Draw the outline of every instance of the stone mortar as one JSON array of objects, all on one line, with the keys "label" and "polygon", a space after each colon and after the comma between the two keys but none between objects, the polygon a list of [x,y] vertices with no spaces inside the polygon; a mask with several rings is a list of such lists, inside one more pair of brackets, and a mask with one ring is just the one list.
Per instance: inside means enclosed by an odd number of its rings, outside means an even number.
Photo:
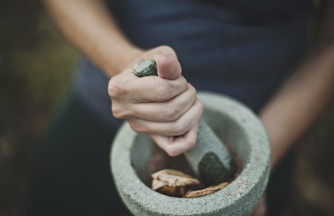
[{"label": "stone mortar", "polygon": [[111,168],[117,189],[123,201],[133,214],[142,216],[147,215],[193,215],[209,216],[214,215],[250,215],[253,210],[256,206],[266,187],[270,170],[270,147],[267,135],[261,123],[258,119],[250,110],[240,103],[228,97],[208,92],[201,92],[197,95],[204,105],[204,112],[202,117],[215,133],[224,143],[229,144],[233,151],[243,159],[243,167],[241,172],[228,186],[221,190],[212,194],[206,196],[195,198],[180,198],[164,195],[150,189],[142,180],[151,174],[146,169],[148,162],[152,155],[155,143],[146,135],[142,134],[138,134],[131,130],[128,124],[124,123],[115,138],[111,153]]}]

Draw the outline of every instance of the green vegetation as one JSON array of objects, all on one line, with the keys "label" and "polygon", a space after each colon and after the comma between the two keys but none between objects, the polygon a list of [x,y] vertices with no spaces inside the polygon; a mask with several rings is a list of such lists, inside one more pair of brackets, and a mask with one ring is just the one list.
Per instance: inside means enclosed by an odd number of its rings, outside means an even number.
[{"label": "green vegetation", "polygon": [[68,45],[52,23],[39,1],[35,0],[30,1],[15,0],[2,3],[0,9],[0,177],[0,216],[13,216],[20,215],[22,202],[31,168],[31,163],[38,138],[46,126],[49,118],[56,107],[69,90],[74,72],[77,56],[76,51]]}]

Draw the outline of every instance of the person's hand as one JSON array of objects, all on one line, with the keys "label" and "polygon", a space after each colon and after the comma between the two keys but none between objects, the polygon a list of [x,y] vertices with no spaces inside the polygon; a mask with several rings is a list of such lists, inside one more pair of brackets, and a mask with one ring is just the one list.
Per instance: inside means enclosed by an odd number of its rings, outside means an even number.
[{"label": "person's hand", "polygon": [[[110,79],[108,88],[108,92],[112,102],[112,112],[115,117],[127,120],[133,130],[142,133],[147,133],[165,152],[171,156],[176,156],[192,148],[196,143],[198,127],[198,121],[202,113],[203,109],[202,105],[198,99],[195,88],[182,76],[180,64],[174,51],[170,47],[162,46],[143,53],[135,59],[133,64],[127,69]],[[133,72],[136,64],[145,59],[153,59],[157,62],[158,76],[136,77]]]},{"label": "person's hand", "polygon": [[265,216],[267,212],[266,201],[266,196],[264,195],[260,200],[257,207],[254,210],[252,214],[252,216]]}]

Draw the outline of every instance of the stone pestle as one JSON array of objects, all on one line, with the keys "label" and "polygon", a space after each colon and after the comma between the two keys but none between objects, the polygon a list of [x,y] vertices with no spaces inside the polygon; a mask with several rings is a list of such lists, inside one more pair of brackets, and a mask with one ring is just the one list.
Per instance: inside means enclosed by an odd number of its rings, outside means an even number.
[{"label": "stone pestle", "polygon": [[[231,155],[227,148],[211,129],[203,119],[200,119],[196,145],[191,149],[184,153],[187,160],[195,173],[200,180],[206,185],[214,185],[230,180],[233,174],[234,167]],[[149,59],[140,62],[134,69],[134,74],[139,77],[142,77],[154,75],[158,75],[156,64],[154,60]]]},{"label": "stone pestle", "polygon": [[[202,101],[204,108],[202,118],[217,135],[227,143],[240,162],[240,170],[228,185],[223,189],[209,195],[193,198],[184,198],[168,196],[160,193],[151,189],[146,183],[150,175],[147,165],[154,154],[155,144],[146,134],[138,133],[134,132],[128,123],[124,123],[118,131],[113,141],[110,153],[110,166],[114,182],[121,198],[133,215],[144,216],[186,216],[195,215],[200,216],[237,215],[250,215],[256,207],[266,188],[270,172],[270,146],[268,138],[262,123],[252,111],[238,101],[220,94],[209,92],[204,92],[198,91],[198,98]],[[200,122],[199,139],[202,130]],[[215,155],[218,155],[215,149]]]}]

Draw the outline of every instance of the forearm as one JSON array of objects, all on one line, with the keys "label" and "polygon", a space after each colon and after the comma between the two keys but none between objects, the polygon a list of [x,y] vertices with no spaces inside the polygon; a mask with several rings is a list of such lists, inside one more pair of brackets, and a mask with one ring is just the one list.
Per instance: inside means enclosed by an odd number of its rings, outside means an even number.
[{"label": "forearm", "polygon": [[44,0],[54,19],[57,24],[69,41],[77,47],[82,52],[86,55],[105,72],[108,76],[112,76],[122,71],[130,62],[141,51],[130,43],[121,32],[102,2],[98,0]]},{"label": "forearm", "polygon": [[265,107],[261,110],[260,116],[267,130],[271,142],[272,152],[272,168],[274,168],[282,157],[297,140],[312,124],[333,97],[334,91],[334,30],[333,26],[334,16],[334,1],[322,0],[321,15],[318,20],[314,49],[303,62],[300,66],[285,84]]},{"label": "forearm", "polygon": [[273,98],[263,109],[260,113],[260,117],[268,133],[271,144],[272,152],[272,168],[274,168],[281,158],[295,142],[311,125],[333,96],[334,88],[334,45],[328,45],[327,48],[323,48],[311,54],[278,92]]}]

